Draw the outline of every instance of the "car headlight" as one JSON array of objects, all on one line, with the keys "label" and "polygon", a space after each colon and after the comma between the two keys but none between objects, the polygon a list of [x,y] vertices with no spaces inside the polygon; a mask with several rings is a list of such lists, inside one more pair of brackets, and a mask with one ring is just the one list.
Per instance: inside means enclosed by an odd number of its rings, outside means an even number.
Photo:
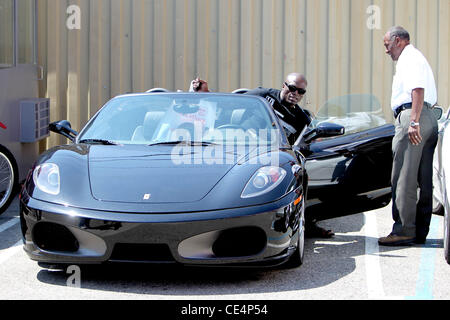
[{"label": "car headlight", "polygon": [[245,187],[241,195],[241,198],[248,198],[258,196],[268,192],[272,190],[280,184],[286,175],[286,171],[280,167],[270,166],[260,168],[255,174],[254,174]]},{"label": "car headlight", "polygon": [[36,167],[33,172],[33,178],[34,184],[42,191],[54,195],[58,195],[60,191],[60,177],[59,168],[56,164],[50,163],[46,163]]}]

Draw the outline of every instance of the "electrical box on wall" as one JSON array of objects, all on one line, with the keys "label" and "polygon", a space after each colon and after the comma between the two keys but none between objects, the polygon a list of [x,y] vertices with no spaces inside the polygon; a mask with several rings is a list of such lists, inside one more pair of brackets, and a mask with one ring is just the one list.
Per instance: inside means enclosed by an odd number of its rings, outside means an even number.
[{"label": "electrical box on wall", "polygon": [[20,142],[27,143],[36,142],[49,136],[50,110],[50,100],[47,98],[34,98],[20,101]]}]

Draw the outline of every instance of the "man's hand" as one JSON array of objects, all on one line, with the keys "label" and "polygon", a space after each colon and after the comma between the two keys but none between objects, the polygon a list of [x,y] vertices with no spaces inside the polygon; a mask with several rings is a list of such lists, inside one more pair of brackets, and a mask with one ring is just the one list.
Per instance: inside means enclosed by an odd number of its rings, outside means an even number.
[{"label": "man's hand", "polygon": [[418,145],[422,142],[422,138],[420,132],[420,126],[411,127],[411,125],[408,130],[409,139],[413,145]]},{"label": "man's hand", "polygon": [[198,92],[210,92],[208,86],[207,82],[198,78],[197,78],[191,82],[191,90],[189,91]]},{"label": "man's hand", "polygon": [[[420,118],[424,102],[424,88],[417,88],[412,90],[412,109],[410,119],[412,121],[418,123]],[[413,145],[418,145],[422,142],[422,138],[420,132],[420,126],[419,125],[415,126],[410,126],[408,130],[409,139]]]}]

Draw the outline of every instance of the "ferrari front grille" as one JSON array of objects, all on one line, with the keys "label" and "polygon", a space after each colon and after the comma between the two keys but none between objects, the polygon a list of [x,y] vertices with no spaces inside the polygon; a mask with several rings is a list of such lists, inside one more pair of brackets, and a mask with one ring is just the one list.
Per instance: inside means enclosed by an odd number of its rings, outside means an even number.
[{"label": "ferrari front grille", "polygon": [[117,243],[114,247],[113,253],[110,258],[110,261],[143,262],[175,262],[169,248],[166,244],[137,244]]}]

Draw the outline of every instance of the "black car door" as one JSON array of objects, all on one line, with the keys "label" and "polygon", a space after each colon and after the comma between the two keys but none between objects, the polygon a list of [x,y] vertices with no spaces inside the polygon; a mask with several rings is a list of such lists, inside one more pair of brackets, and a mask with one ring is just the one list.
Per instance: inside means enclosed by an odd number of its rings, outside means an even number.
[{"label": "black car door", "polygon": [[[347,215],[379,208],[388,204],[391,198],[390,182],[392,163],[392,139],[394,135],[394,126],[385,120],[381,108],[374,97],[369,95],[354,95],[332,99],[320,109],[317,117],[305,131],[303,136],[299,140],[298,147],[306,158],[306,169],[308,177],[307,212],[319,220]],[[345,134],[332,137],[314,139],[310,141],[305,138],[319,123],[329,122],[341,125],[345,128]]]}]

